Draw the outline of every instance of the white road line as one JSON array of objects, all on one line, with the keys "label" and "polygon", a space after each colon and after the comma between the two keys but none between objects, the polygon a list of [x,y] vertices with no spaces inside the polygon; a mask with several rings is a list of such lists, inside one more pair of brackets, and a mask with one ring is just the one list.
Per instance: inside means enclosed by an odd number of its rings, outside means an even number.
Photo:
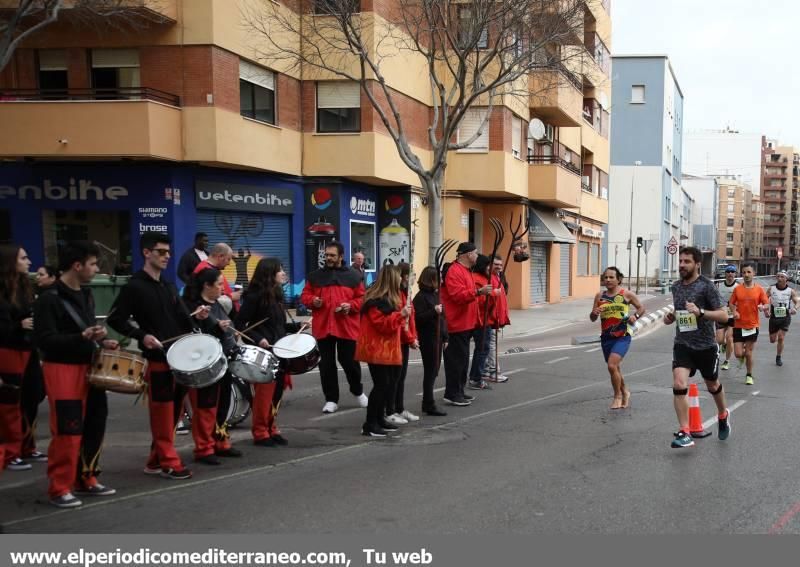
[{"label": "white road line", "polygon": [[[727,408],[730,414],[731,413],[746,403],[749,400],[739,400]],[[705,429],[717,422],[717,416],[715,416],[706,420],[702,425],[703,429]]]},{"label": "white road line", "polygon": [[501,372],[501,374],[508,376],[521,372],[527,369],[523,368],[517,368],[519,369],[515,369]]},{"label": "white road line", "polygon": [[314,422],[329,419],[341,415],[348,415],[357,412],[361,411],[361,412],[365,411],[365,408],[358,407],[360,408],[353,408],[345,410],[340,410],[335,412],[331,414],[324,414],[310,419],[308,420]]},{"label": "white road line", "polygon": [[625,371],[624,376],[632,376],[645,372],[661,367],[662,367],[672,363],[670,362],[665,362],[656,365],[635,371],[630,373],[626,372]]},{"label": "white road line", "polygon": [[601,347],[597,347],[590,349],[583,352],[590,353],[595,352],[601,350]]},{"label": "white road line", "polygon": [[512,335],[511,338],[525,338],[535,336],[541,334],[550,332],[554,330],[574,325],[581,323],[579,320],[575,322],[570,322],[562,324],[549,327],[545,329],[536,330],[524,332],[516,335]]},{"label": "white road line", "polygon": [[756,396],[760,394],[760,390],[759,390],[752,392],[752,396]]},{"label": "white road line", "polygon": [[561,357],[556,359],[545,362],[545,364],[554,364],[562,361],[567,360],[571,357]]}]

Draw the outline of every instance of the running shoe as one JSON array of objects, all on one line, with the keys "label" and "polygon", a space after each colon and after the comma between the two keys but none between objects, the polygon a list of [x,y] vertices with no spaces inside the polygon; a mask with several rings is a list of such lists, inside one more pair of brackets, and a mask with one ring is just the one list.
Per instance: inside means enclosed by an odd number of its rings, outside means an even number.
[{"label": "running shoe", "polygon": [[726,440],[729,436],[731,432],[731,415],[730,410],[726,409],[726,416],[723,418],[718,418],[718,436],[719,440]]},{"label": "running shoe", "polygon": [[780,355],[776,356],[776,365],[778,366],[782,366],[783,364],[782,360]]},{"label": "running shoe", "polygon": [[749,375],[746,375],[745,385],[754,385],[754,380],[752,376],[753,375],[747,374]]},{"label": "running shoe", "polygon": [[674,438],[671,444],[671,448],[681,448],[690,447],[696,445],[692,438],[689,434],[683,431],[680,431],[674,434]]},{"label": "running shoe", "polygon": [[486,381],[482,380],[474,381],[470,380],[468,384],[468,388],[474,390],[490,390],[492,389]]},{"label": "running shoe", "polygon": [[729,362],[730,361],[726,360],[722,363],[721,368],[723,370],[728,370],[729,368]]}]

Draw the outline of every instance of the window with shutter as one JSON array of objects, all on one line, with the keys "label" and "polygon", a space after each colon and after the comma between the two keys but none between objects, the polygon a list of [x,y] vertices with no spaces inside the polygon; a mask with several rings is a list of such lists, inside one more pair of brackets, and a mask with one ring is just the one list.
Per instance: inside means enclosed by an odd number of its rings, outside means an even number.
[{"label": "window with shutter", "polygon": [[520,118],[513,116],[512,119],[512,155],[517,158],[521,158],[521,148],[522,126],[522,122]]},{"label": "window with shutter", "polygon": [[[457,141],[460,143],[467,141],[476,133],[483,123],[487,113],[487,109],[470,109],[465,113],[458,130]],[[487,120],[480,134],[470,145],[458,151],[465,152],[488,152],[489,148],[489,123]]]},{"label": "window with shutter", "polygon": [[44,50],[38,50],[38,83],[43,95],[48,99],[56,99],[66,97],[68,85],[67,59],[66,50],[52,49],[46,49]]},{"label": "window with shutter", "polygon": [[641,104],[645,102],[645,85],[633,85],[631,95],[631,103]]},{"label": "window with shutter", "polygon": [[135,96],[131,89],[137,89],[141,86],[140,81],[139,54],[137,49],[92,49],[92,87],[97,90],[96,99],[109,99],[134,98]]},{"label": "window with shutter", "polygon": [[360,123],[360,84],[353,82],[321,82],[317,84],[317,132],[359,132],[361,128]]},{"label": "window with shutter", "polygon": [[248,118],[271,124],[276,124],[275,85],[275,75],[272,71],[240,59],[240,114]]}]

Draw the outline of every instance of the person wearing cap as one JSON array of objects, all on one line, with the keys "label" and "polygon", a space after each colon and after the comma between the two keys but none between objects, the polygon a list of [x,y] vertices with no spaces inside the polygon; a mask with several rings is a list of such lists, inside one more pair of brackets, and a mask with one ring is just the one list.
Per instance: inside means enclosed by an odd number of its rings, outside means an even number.
[{"label": "person wearing cap", "polygon": [[728,265],[725,269],[725,279],[718,286],[718,291],[721,297],[723,305],[727,308],[729,317],[725,323],[716,323],[716,339],[720,348],[720,352],[725,354],[725,360],[721,366],[722,370],[729,370],[729,361],[734,349],[733,344],[733,324],[734,322],[732,310],[729,306],[729,301],[734,290],[739,284],[736,278],[737,268],[732,265]]},{"label": "person wearing cap", "polygon": [[456,261],[449,265],[444,272],[440,293],[446,319],[449,338],[448,346],[444,353],[445,379],[446,384],[445,388],[444,401],[451,405],[458,406],[469,406],[473,397],[466,394],[464,390],[467,382],[470,338],[478,324],[478,297],[492,293],[492,286],[488,284],[481,287],[476,287],[470,270],[476,263],[478,256],[476,246],[470,242],[462,242],[457,249]]},{"label": "person wearing cap", "polygon": [[791,321],[791,316],[796,314],[800,298],[795,290],[788,285],[788,272],[781,270],[776,277],[777,281],[775,285],[768,288],[767,295],[770,299],[769,326],[770,342],[774,345],[777,341],[776,366],[782,366],[782,356],[785,335],[788,331]]}]

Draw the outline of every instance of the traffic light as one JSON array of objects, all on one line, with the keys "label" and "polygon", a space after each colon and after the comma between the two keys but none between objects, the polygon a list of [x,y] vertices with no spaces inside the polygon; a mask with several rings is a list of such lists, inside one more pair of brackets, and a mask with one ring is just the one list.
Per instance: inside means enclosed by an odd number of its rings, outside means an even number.
[{"label": "traffic light", "polygon": [[643,237],[639,236],[636,240],[636,244],[637,248],[642,248],[643,246]]}]

